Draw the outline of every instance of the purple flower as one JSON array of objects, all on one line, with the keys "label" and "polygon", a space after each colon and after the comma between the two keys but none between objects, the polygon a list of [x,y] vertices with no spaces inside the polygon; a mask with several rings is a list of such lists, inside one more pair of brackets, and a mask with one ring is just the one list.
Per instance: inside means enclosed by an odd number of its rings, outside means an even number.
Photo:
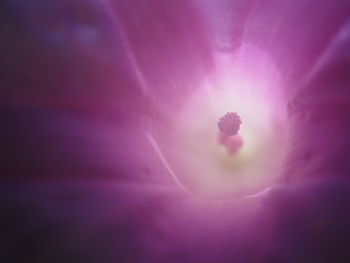
[{"label": "purple flower", "polygon": [[318,262],[325,259],[329,262],[340,262],[336,255],[348,259],[346,244],[349,239],[349,214],[343,206],[349,201],[347,179],[349,171],[349,90],[350,2],[327,0],[320,3],[310,0],[229,1],[187,0],[112,0],[108,1],[86,0],[6,1],[0,4],[1,20],[0,32],[4,40],[1,49],[2,60],[1,117],[2,121],[0,166],[3,178],[11,182],[2,186],[1,207],[5,215],[2,225],[5,261],[12,262],[221,262]]}]

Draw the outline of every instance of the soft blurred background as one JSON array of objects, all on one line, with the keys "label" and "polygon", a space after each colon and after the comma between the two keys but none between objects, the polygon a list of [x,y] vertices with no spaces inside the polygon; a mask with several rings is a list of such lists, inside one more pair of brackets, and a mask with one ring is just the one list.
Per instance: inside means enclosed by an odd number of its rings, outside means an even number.
[{"label": "soft blurred background", "polygon": [[[0,181],[1,226],[0,231],[0,262],[75,262],[126,262],[167,262],[240,263],[349,262],[350,216],[347,206],[350,201],[349,167],[350,143],[350,2],[345,0],[132,0],[4,0],[0,2]],[[217,120],[227,112],[238,112],[243,122],[239,134],[244,144],[234,155],[218,142]]]}]

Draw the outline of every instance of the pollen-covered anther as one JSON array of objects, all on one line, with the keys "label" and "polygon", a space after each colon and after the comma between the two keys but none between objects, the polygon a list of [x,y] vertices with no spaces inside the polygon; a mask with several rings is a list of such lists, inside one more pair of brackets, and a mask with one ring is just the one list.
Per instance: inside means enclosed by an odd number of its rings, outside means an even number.
[{"label": "pollen-covered anther", "polygon": [[235,112],[229,112],[227,113],[219,119],[218,124],[219,131],[229,136],[232,136],[237,135],[238,132],[240,128],[241,123],[242,123],[241,119],[237,113]]}]

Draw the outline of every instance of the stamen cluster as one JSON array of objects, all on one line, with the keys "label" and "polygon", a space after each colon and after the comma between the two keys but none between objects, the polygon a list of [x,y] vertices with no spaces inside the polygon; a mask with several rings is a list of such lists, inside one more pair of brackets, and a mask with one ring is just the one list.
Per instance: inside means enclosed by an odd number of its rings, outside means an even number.
[{"label": "stamen cluster", "polygon": [[241,119],[237,113],[235,112],[229,112],[227,113],[219,119],[218,124],[219,131],[229,136],[232,136],[237,134],[239,130],[240,126],[241,122],[242,123]]}]

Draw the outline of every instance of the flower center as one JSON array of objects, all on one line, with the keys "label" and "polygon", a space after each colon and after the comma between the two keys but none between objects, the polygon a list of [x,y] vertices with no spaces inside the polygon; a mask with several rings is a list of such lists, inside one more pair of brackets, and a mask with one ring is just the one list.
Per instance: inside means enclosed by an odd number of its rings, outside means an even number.
[{"label": "flower center", "polygon": [[220,118],[218,124],[219,131],[229,136],[237,135],[239,129],[242,122],[239,116],[235,111],[235,113],[231,112],[229,112],[224,115],[224,116]]}]

